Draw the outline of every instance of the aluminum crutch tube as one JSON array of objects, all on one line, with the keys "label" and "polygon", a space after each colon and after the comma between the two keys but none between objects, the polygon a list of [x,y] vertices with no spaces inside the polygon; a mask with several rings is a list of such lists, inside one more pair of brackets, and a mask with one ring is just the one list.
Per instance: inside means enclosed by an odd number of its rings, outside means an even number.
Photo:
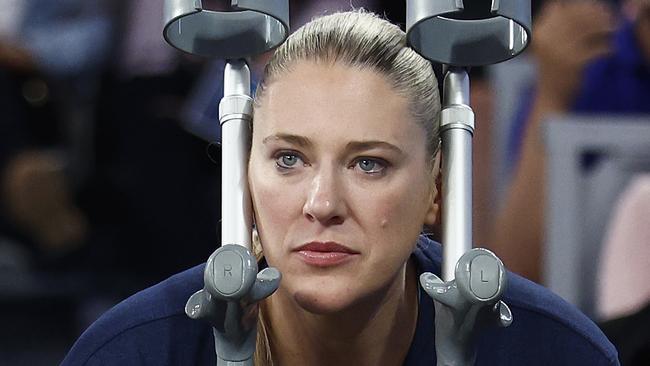
[{"label": "aluminum crutch tube", "polygon": [[474,114],[469,105],[469,77],[465,69],[452,66],[446,73],[443,84],[443,102],[440,126],[441,131],[443,160],[442,169],[442,191],[443,259],[442,278],[446,281],[454,280],[456,263],[464,253],[472,249],[472,140],[474,129]]},{"label": "aluminum crutch tube", "polygon": [[224,72],[224,96],[219,105],[219,118],[221,126],[222,142],[222,206],[221,239],[222,245],[233,244],[241,245],[251,250],[251,242],[252,212],[247,177],[247,165],[253,113],[253,103],[250,93],[250,70],[244,59],[227,61]]}]

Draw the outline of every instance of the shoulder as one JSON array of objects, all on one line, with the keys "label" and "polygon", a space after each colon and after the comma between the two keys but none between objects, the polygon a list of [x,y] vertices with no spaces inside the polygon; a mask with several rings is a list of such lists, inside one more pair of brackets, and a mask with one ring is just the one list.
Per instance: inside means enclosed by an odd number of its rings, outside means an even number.
[{"label": "shoulder", "polygon": [[[211,351],[201,349],[209,346],[212,339],[209,326],[201,322],[191,320],[184,313],[185,304],[190,295],[203,287],[203,264],[175,275],[160,283],[131,296],[105,313],[82,334],[63,361],[62,365],[127,364],[148,364],[152,365],[179,364],[174,361],[182,353],[194,352],[209,355]],[[202,338],[209,342],[200,342]]]},{"label": "shoulder", "polygon": [[615,348],[593,321],[575,307],[547,289],[513,273],[509,273],[509,281],[504,300],[512,309],[514,321],[510,331],[539,346],[536,353],[547,353],[549,348],[555,348],[559,352],[556,356],[565,355],[571,359],[580,360],[585,364],[598,365],[618,365],[618,356]]},{"label": "shoulder", "polygon": [[[550,360],[552,364],[569,364],[574,359],[577,364],[602,365],[618,365],[618,357],[615,348],[596,325],[576,308],[545,288],[508,271],[508,287],[503,299],[509,306],[513,314],[513,322],[510,327],[489,329],[479,342],[479,355],[482,349],[491,355],[487,359],[498,359],[501,364],[517,364],[524,362],[530,365],[543,364],[544,360]],[[415,254],[423,271],[430,271],[439,274],[442,252],[440,244],[421,236]]]}]

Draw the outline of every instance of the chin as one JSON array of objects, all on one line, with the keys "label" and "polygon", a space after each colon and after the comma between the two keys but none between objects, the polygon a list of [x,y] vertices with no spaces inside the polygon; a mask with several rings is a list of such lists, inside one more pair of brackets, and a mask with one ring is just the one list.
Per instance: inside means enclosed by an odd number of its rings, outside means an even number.
[{"label": "chin", "polygon": [[341,291],[337,292],[327,292],[321,290],[304,291],[298,291],[293,294],[294,301],[302,308],[310,313],[322,315],[334,314],[345,310],[354,304],[352,300],[342,296]]}]

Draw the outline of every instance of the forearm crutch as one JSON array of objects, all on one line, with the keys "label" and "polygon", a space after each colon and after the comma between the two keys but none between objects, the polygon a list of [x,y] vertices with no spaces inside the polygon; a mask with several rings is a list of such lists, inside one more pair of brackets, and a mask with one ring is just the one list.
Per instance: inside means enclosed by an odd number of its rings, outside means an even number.
[{"label": "forearm crutch", "polygon": [[252,211],[246,170],[253,108],[251,93],[250,73],[246,58],[261,54],[281,44],[289,34],[289,19],[288,0],[232,0],[230,12],[203,9],[201,0],[165,0],[164,11],[164,38],[173,46],[183,51],[202,56],[226,60],[224,75],[224,95],[219,105],[219,120],[221,125],[222,173],[222,196],[221,245],[208,259],[204,273],[204,288],[191,296],[186,305],[185,311],[190,318],[207,320],[213,327],[218,366],[248,366],[253,364],[257,326],[257,303],[271,294],[278,288],[281,275],[276,268],[266,268],[258,273],[257,261],[251,251]]},{"label": "forearm crutch", "polygon": [[475,336],[481,325],[490,324],[509,326],[513,320],[510,310],[501,298],[508,283],[503,263],[489,250],[472,247],[472,138],[474,130],[474,114],[470,106],[468,67],[498,63],[516,56],[526,47],[530,35],[531,13],[529,0],[464,1],[460,0],[407,0],[407,38],[410,46],[427,59],[444,65],[442,108],[440,119],[440,128],[442,140],[442,204],[443,246],[442,279],[431,273],[423,273],[419,283],[434,300],[436,315],[435,333],[438,366],[474,365],[476,356],[474,344]]}]

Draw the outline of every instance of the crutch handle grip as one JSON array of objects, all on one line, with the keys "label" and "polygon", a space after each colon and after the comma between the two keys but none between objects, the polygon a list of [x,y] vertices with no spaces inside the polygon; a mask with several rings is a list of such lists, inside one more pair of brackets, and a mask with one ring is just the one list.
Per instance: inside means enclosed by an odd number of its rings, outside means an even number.
[{"label": "crutch handle grip", "polygon": [[281,275],[277,269],[270,267],[258,272],[258,267],[255,258],[248,249],[240,245],[224,245],[215,251],[208,259],[204,273],[204,288],[191,296],[186,305],[185,312],[191,319],[202,319],[208,322],[213,328],[217,357],[223,362],[247,365],[251,363],[255,349],[256,327],[259,301],[271,295],[279,286]]},{"label": "crutch handle grip", "polygon": [[438,365],[443,366],[462,365],[467,366],[474,365],[476,354],[473,346],[475,334],[483,327],[496,325],[507,328],[512,322],[512,313],[506,304],[500,300],[507,286],[507,273],[502,262],[494,253],[482,248],[476,248],[465,253],[456,264],[454,279],[446,282],[433,273],[423,273],[420,277],[421,286],[434,301],[436,314],[436,346]]}]

